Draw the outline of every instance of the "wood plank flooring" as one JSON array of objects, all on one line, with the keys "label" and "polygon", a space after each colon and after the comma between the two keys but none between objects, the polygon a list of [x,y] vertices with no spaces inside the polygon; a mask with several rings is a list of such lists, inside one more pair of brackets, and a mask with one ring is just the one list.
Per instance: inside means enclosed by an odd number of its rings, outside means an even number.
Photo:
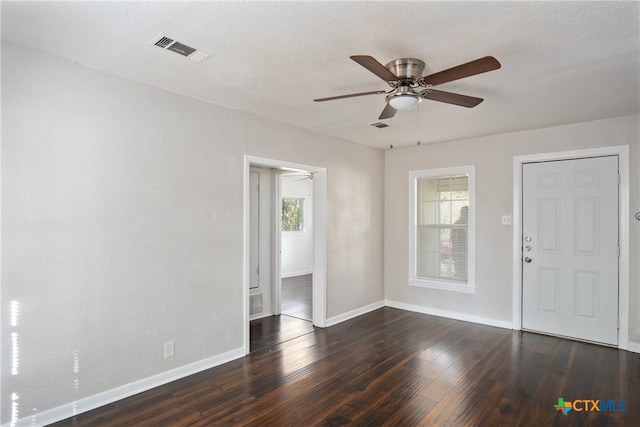
[{"label": "wood plank flooring", "polygon": [[312,274],[305,275],[290,277],[281,279],[281,313],[290,316],[305,320],[312,321]]},{"label": "wood plank flooring", "polygon": [[[580,342],[462,322],[389,308],[383,308],[327,329],[321,329],[278,345],[264,348],[239,359],[55,424],[59,426],[289,426],[488,426],[640,426],[640,360],[637,354]],[[580,400],[625,400],[626,411],[585,411],[571,410],[565,415],[554,408],[560,397],[569,402]]]},{"label": "wood plank flooring", "polygon": [[297,318],[284,315],[277,315],[254,320],[250,322],[250,351],[254,352],[261,349],[279,344],[301,336],[313,332],[315,329],[311,321],[304,320]]},{"label": "wood plank flooring", "polygon": [[278,344],[314,331],[314,327],[312,323],[312,274],[282,278],[281,287],[281,309],[282,315],[272,316],[254,320],[250,322],[250,352]]}]

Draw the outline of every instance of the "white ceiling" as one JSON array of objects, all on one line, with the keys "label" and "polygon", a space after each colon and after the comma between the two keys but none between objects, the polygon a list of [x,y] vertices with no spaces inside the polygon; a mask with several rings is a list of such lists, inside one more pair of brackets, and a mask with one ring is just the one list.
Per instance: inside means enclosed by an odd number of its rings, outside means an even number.
[{"label": "white ceiling", "polygon": [[[2,39],[77,62],[113,74],[234,109],[241,110],[318,132],[381,148],[428,143],[640,113],[640,2],[407,2],[385,1],[327,2],[323,1],[275,2],[10,2],[2,1]],[[438,89],[484,98],[485,102],[472,109],[426,100],[416,110],[398,113],[385,129],[372,128],[385,104],[383,94],[316,103],[312,99],[350,93],[389,89],[386,83],[348,58],[352,55],[371,55],[384,64],[396,58],[415,57],[427,62],[426,75],[490,54],[502,63],[502,69],[440,85]],[[160,33],[213,55],[201,65],[149,43]]]}]

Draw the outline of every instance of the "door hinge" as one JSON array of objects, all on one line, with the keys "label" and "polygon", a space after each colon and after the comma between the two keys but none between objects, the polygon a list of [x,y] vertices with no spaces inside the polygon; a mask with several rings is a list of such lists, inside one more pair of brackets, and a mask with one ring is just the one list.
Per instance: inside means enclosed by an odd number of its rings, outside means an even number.
[{"label": "door hinge", "polygon": [[617,318],[616,323],[617,329],[620,329],[620,318]]},{"label": "door hinge", "polygon": [[259,275],[260,274],[259,271],[259,266],[257,266],[256,269],[256,274]]},{"label": "door hinge", "polygon": [[619,245],[617,248],[617,256],[620,257],[620,251],[621,253],[620,247]]}]

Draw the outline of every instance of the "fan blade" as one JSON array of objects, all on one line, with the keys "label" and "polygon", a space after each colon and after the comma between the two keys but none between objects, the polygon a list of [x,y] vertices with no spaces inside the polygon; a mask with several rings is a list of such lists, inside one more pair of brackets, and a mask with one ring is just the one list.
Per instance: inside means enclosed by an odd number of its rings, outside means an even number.
[{"label": "fan blade", "polygon": [[389,104],[388,103],[380,115],[378,119],[381,120],[391,118],[395,116],[397,110],[396,110]]},{"label": "fan blade", "polygon": [[365,55],[356,55],[354,56],[350,56],[351,59],[382,79],[386,81],[397,81],[400,79],[390,71],[375,59],[373,57]]},{"label": "fan blade", "polygon": [[482,58],[463,64],[423,77],[422,80],[427,84],[432,85],[436,85],[475,75],[498,69],[502,66],[493,56],[487,56]]},{"label": "fan blade", "polygon": [[423,96],[423,98],[436,101],[462,106],[470,108],[474,107],[483,102],[483,99],[454,93],[430,89],[429,88],[429,92]]},{"label": "fan blade", "polygon": [[371,92],[366,92],[358,93],[343,95],[328,97],[324,98],[314,99],[315,102],[321,102],[340,99],[347,98],[362,96],[371,95],[383,94],[386,92],[384,91],[369,91]]}]

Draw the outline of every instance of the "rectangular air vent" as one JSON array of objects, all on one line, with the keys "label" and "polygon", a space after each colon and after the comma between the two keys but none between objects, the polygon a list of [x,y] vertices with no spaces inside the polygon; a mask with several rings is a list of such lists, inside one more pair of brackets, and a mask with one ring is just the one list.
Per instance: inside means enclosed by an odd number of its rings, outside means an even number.
[{"label": "rectangular air vent", "polygon": [[174,40],[167,37],[162,36],[159,40],[154,43],[157,46],[163,48],[165,48],[175,42],[174,41]]},{"label": "rectangular air vent", "polygon": [[375,122],[377,123],[372,123],[371,126],[373,126],[377,128],[385,128],[390,126],[386,124],[381,122]]},{"label": "rectangular air vent", "polygon": [[165,49],[167,49],[180,54],[186,57],[188,57],[192,54],[198,50],[196,49],[191,47],[183,44],[179,42],[175,42],[171,44]]},{"label": "rectangular air vent", "polygon": [[251,294],[250,297],[250,316],[251,316],[263,313],[262,293],[257,293],[255,294]]},{"label": "rectangular air vent", "polygon": [[200,63],[209,58],[209,54],[203,51],[194,48],[162,34],[160,34],[152,40],[152,44],[164,50],[168,50],[179,54],[192,60],[192,61]]}]

